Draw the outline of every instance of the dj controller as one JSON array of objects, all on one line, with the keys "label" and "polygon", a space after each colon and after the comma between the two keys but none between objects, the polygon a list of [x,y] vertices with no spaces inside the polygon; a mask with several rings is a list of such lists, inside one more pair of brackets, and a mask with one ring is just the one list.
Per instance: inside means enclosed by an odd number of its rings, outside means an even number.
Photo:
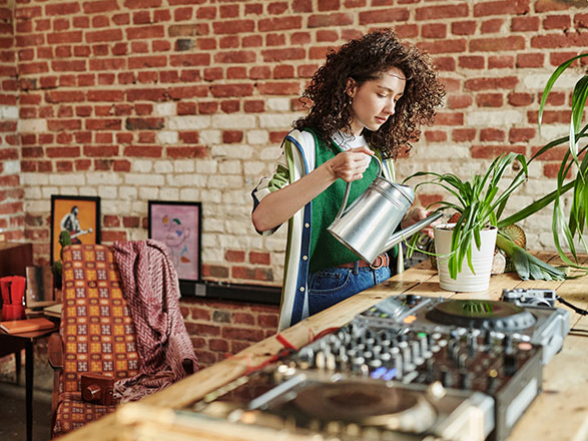
[{"label": "dj controller", "polygon": [[409,295],[389,298],[356,316],[351,322],[252,375],[238,379],[194,404],[191,410],[212,417],[304,434],[313,434],[316,439],[404,441],[414,440],[503,441],[530,404],[541,391],[542,369],[561,348],[569,329],[569,313],[558,308],[525,305],[512,301],[456,300]]}]

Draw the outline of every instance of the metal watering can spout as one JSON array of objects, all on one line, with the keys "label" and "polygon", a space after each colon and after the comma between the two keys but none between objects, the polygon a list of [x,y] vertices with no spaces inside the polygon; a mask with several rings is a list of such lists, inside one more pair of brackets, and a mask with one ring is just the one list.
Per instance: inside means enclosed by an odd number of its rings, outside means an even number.
[{"label": "metal watering can spout", "polygon": [[327,229],[333,236],[367,263],[372,263],[377,256],[387,251],[441,217],[442,213],[436,213],[403,230],[395,232],[401,221],[414,201],[414,190],[408,186],[392,183],[380,175],[382,171],[382,165],[378,157],[373,156],[379,168],[376,180],[346,209],[351,183],[347,183],[346,189],[342,205],[334,221]]}]

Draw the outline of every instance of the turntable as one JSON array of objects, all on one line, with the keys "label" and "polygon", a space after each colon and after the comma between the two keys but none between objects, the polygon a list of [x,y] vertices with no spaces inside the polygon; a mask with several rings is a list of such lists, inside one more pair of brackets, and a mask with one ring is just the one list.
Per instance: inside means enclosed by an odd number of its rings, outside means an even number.
[{"label": "turntable", "polygon": [[569,333],[570,325],[569,312],[560,308],[549,308],[530,306],[520,306],[514,303],[482,300],[445,300],[441,298],[418,296],[409,294],[388,298],[362,313],[359,317],[367,321],[371,327],[404,329],[408,326],[430,333],[442,330],[451,332],[458,335],[463,335],[474,329],[475,335],[483,335],[484,340],[511,338],[516,341],[529,342],[543,347],[543,364],[545,365],[561,350],[565,336]]},{"label": "turntable", "polygon": [[371,440],[408,441],[425,440],[483,441],[494,427],[493,399],[483,393],[445,389],[438,381],[430,386],[414,384],[408,385],[396,382],[382,382],[371,379],[317,371],[303,371],[284,365],[252,375],[248,388],[255,388],[255,383],[274,383],[275,387],[255,398],[247,405],[233,400],[222,397],[209,404],[196,403],[195,409],[211,417],[225,418],[233,422],[283,429],[300,434],[321,433],[329,438],[347,441],[360,439]]}]

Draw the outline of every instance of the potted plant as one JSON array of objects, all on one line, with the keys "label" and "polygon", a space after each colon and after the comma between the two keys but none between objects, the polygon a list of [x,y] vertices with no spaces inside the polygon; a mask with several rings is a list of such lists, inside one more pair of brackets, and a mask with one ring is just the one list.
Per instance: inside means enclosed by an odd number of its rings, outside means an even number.
[{"label": "potted plant", "polygon": [[[437,185],[453,195],[453,199],[440,201],[434,204],[439,206],[436,211],[452,211],[458,213],[459,217],[454,223],[435,226],[435,247],[441,288],[453,291],[482,291],[488,288],[491,268],[495,247],[498,220],[510,195],[525,181],[528,173],[526,159],[521,154],[508,153],[500,156],[494,160],[484,175],[475,175],[468,181],[450,173],[418,172],[408,177],[405,181],[419,177],[431,177],[434,178],[418,183],[416,189],[423,185]],[[514,161],[520,162],[521,171],[505,188],[501,189],[501,179]],[[464,260],[468,265],[464,268]]]},{"label": "potted plant", "polygon": [[[588,158],[585,154],[588,146],[579,147],[580,140],[588,136],[588,124],[581,128],[581,122],[588,95],[588,74],[585,73],[576,83],[572,95],[570,128],[569,135],[549,142],[532,157],[529,162],[558,146],[568,142],[569,148],[561,162],[557,180],[557,188],[550,193],[514,214],[498,222],[498,226],[502,227],[516,223],[540,210],[552,202],[554,203],[552,229],[555,245],[562,260],[567,264],[578,268],[582,268],[578,263],[575,241],[577,238],[587,250],[584,234],[588,226]],[[549,79],[543,92],[539,112],[539,129],[541,129],[542,118],[547,99],[556,81],[575,61],[588,56],[588,54],[582,54],[568,60],[557,67]],[[572,203],[567,221],[563,211],[562,195],[573,189]],[[574,260],[573,262],[565,253],[564,247],[568,248]],[[571,176],[571,180],[566,183],[567,176]],[[524,274],[516,270],[524,279]]]}]

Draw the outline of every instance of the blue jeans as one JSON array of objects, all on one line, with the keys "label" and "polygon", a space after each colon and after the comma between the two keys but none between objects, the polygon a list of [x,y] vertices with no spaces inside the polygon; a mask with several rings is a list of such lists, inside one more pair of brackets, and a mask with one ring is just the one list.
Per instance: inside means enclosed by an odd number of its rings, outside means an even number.
[{"label": "blue jeans", "polygon": [[323,269],[311,274],[309,280],[309,314],[313,315],[338,303],[358,293],[374,286],[386,280],[391,277],[391,272],[390,268],[385,266],[374,271],[368,267],[358,268],[358,263],[356,262],[355,268],[343,268],[335,267]]}]

